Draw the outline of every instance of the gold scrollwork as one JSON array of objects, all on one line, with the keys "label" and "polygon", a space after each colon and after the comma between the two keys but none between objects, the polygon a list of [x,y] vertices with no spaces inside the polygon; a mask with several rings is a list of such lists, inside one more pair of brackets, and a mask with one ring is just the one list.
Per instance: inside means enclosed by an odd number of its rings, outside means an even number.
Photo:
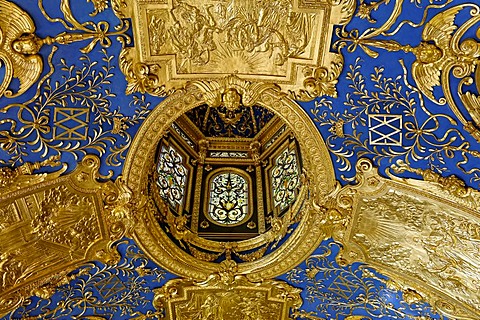
[{"label": "gold scrollwork", "polygon": [[[282,90],[301,100],[311,100],[320,95],[328,95],[335,96],[337,79],[343,66],[342,57],[338,54],[329,52],[330,40],[334,25],[344,25],[354,13],[355,1],[328,1],[311,3],[310,1],[258,2],[250,4],[234,1],[223,3],[207,0],[193,3],[182,2],[165,5],[159,5],[136,0],[127,3],[116,12],[118,16],[132,18],[136,43],[134,47],[124,47],[121,52],[120,67],[127,79],[127,93],[139,92],[165,96],[176,90],[182,89],[188,81],[199,79],[220,79],[231,73],[248,80],[259,80],[265,83],[280,83]],[[140,18],[132,13],[137,11]]]},{"label": "gold scrollwork", "polygon": [[154,289],[155,295],[153,302],[154,306],[157,310],[165,313],[165,319],[185,320],[190,319],[249,319],[282,320],[290,319],[289,314],[299,308],[303,304],[300,295],[301,290],[292,287],[284,282],[276,280],[267,280],[260,282],[251,282],[244,276],[238,275],[226,282],[219,274],[211,276],[203,282],[195,282],[190,280],[178,279],[171,280],[161,288]]}]

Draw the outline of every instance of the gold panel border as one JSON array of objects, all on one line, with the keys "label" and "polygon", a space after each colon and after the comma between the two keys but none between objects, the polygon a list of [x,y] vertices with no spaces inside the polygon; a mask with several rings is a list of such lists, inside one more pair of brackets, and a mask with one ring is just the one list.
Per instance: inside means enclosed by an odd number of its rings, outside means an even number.
[{"label": "gold panel border", "polygon": [[[46,165],[54,167],[60,164],[56,156],[42,162],[25,164],[15,169],[0,168],[0,173],[7,171],[7,175],[14,178],[5,180],[0,179],[0,211],[12,205],[17,206],[19,213],[19,220],[14,222],[10,227],[0,230],[0,238],[4,252],[1,259],[0,277],[10,279],[0,287],[0,316],[4,315],[18,307],[28,298],[35,295],[47,300],[54,293],[57,287],[71,280],[69,273],[88,261],[97,260],[106,263],[115,263],[120,257],[116,249],[117,242],[127,234],[132,222],[129,206],[131,194],[119,178],[115,181],[98,182],[99,179],[110,179],[99,174],[100,160],[97,156],[87,154],[72,173],[60,176],[66,169],[66,164],[57,172],[36,174],[32,171]],[[38,221],[49,226],[37,230],[32,221]],[[46,251],[35,250],[35,246],[42,246]],[[16,265],[9,270],[8,265]]]},{"label": "gold panel border", "polygon": [[[223,274],[214,274],[201,283],[186,279],[173,279],[160,288],[153,290],[155,295],[153,302],[154,307],[165,315],[165,319],[170,320],[182,318],[179,314],[183,309],[190,317],[200,315],[209,317],[214,315],[216,319],[224,318],[234,313],[238,316],[244,315],[250,318],[272,319],[279,320],[294,319],[289,317],[290,310],[298,310],[302,304],[301,289],[295,288],[285,282],[277,280],[266,280],[259,282],[252,282],[242,275],[238,275],[232,278],[225,278]],[[185,305],[190,307],[185,311]],[[243,303],[238,304],[239,300]]]}]

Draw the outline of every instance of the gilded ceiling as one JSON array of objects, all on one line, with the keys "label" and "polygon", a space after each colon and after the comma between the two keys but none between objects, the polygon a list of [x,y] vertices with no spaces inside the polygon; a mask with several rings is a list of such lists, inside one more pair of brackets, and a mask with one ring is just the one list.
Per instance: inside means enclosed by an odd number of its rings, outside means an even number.
[{"label": "gilded ceiling", "polygon": [[0,0],[0,318],[5,319],[340,319],[352,320],[395,319],[480,319],[480,115],[480,6],[473,1],[453,0],[197,0]]}]

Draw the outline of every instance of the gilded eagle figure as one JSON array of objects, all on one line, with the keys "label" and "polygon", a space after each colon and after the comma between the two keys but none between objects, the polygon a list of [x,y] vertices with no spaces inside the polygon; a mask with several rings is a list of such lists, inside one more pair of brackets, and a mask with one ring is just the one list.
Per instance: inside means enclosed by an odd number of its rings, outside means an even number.
[{"label": "gilded eagle figure", "polygon": [[[0,63],[5,69],[5,73],[3,81],[0,85],[0,97],[5,96],[11,98],[16,97],[22,94],[32,86],[39,78],[43,68],[43,62],[41,57],[38,53],[43,43],[43,41],[34,34],[35,30],[35,26],[33,21],[28,14],[15,4],[5,0],[0,0]],[[13,78],[19,79],[19,87],[16,93],[9,88]]]}]

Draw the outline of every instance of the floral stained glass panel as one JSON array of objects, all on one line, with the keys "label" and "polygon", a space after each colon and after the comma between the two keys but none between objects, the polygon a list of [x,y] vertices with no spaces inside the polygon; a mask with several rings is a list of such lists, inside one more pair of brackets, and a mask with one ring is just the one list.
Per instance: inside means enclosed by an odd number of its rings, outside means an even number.
[{"label": "floral stained glass panel", "polygon": [[157,184],[160,188],[160,195],[173,206],[182,205],[185,192],[188,169],[183,164],[183,158],[175,149],[170,146],[168,148],[162,145],[162,147],[157,168],[158,176]]},{"label": "floral stained glass panel", "polygon": [[213,177],[210,184],[208,213],[213,220],[218,223],[227,225],[232,224],[236,224],[244,220],[248,213],[248,195],[249,189],[247,180],[239,174],[232,172],[223,172]]},{"label": "floral stained glass panel", "polygon": [[295,151],[286,148],[275,160],[275,164],[271,172],[274,206],[283,209],[293,202],[296,197],[296,190],[298,187],[300,182],[299,175],[299,170]]}]

